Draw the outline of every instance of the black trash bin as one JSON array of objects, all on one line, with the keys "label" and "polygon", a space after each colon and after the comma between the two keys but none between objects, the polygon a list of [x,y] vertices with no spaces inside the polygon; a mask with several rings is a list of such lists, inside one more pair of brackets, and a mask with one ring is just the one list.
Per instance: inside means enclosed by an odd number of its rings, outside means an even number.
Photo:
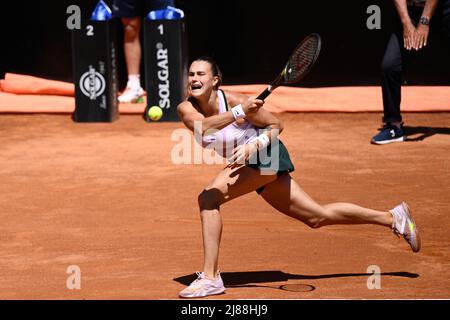
[{"label": "black trash bin", "polygon": [[158,121],[179,121],[176,108],[178,104],[186,98],[188,63],[187,40],[186,22],[185,18],[174,20],[151,20],[145,17],[144,21],[145,79],[147,94],[147,104],[144,116],[147,121],[151,121],[147,115],[148,109],[152,106],[158,106],[162,108],[163,112],[163,117]]},{"label": "black trash bin", "polygon": [[83,21],[81,29],[72,31],[73,69],[73,73],[75,88],[75,95],[76,106],[73,119],[78,122],[112,122],[119,117],[118,103],[117,99],[118,85],[117,38],[117,33],[120,21],[117,17],[104,21],[99,21],[87,20]]}]

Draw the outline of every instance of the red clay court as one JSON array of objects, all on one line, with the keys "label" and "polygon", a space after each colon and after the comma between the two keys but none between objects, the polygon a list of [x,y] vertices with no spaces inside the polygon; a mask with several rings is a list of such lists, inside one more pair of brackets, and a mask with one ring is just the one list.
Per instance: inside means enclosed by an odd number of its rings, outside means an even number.
[{"label": "red clay court", "polygon": [[[2,299],[177,299],[179,291],[194,278],[193,273],[201,268],[202,252],[200,219],[197,207],[197,195],[220,169],[221,165],[173,165],[169,154],[177,142],[171,140],[172,131],[183,127],[181,123],[146,123],[140,115],[123,115],[113,123],[82,124],[71,121],[69,109],[53,114],[10,110],[0,115],[0,211],[2,215],[0,254],[0,290]],[[374,147],[369,142],[381,120],[381,112],[300,112],[279,114],[286,126],[281,138],[289,150],[296,169],[293,175],[303,188],[320,203],[346,201],[386,211],[404,200],[408,202],[422,235],[422,250],[417,254],[412,253],[405,241],[397,238],[387,229],[376,226],[332,226],[314,230],[275,211],[254,192],[222,206],[224,226],[219,266],[228,292],[212,299],[292,299],[353,298],[357,299],[450,298],[450,262],[449,207],[450,103],[448,87],[440,87],[431,97],[441,112],[430,112],[425,109],[403,113],[409,136],[408,142]],[[372,89],[355,91],[359,93],[351,99],[344,93],[341,101],[332,95],[336,88],[316,90],[317,96],[308,95],[309,105],[337,107],[351,101],[374,104]],[[81,290],[67,290],[67,270],[71,264],[81,268]],[[367,267],[377,265],[381,270],[381,290],[369,290]],[[281,91],[268,99],[268,108],[277,108]],[[405,108],[415,109],[419,104],[406,103]],[[422,101],[412,97],[406,95],[405,101]],[[281,106],[293,105],[282,101]]]}]

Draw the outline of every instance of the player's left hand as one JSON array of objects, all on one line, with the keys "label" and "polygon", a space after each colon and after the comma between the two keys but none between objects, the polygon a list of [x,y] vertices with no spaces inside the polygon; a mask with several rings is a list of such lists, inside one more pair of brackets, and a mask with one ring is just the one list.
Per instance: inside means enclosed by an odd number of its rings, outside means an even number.
[{"label": "player's left hand", "polygon": [[414,33],[414,44],[413,48],[416,50],[420,50],[421,49],[427,45],[429,30],[429,26],[427,25],[419,24]]},{"label": "player's left hand", "polygon": [[250,143],[238,146],[232,150],[232,155],[229,160],[230,162],[229,167],[233,168],[238,166],[243,165],[251,158],[255,155],[257,151],[258,151],[256,142],[250,142]]}]

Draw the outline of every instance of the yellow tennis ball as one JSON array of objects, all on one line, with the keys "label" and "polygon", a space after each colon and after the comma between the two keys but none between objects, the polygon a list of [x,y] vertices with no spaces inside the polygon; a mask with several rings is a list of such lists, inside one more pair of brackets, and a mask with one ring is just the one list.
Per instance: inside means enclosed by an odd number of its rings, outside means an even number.
[{"label": "yellow tennis ball", "polygon": [[158,106],[152,106],[148,111],[148,117],[153,121],[157,121],[162,117],[163,113],[162,109]]}]

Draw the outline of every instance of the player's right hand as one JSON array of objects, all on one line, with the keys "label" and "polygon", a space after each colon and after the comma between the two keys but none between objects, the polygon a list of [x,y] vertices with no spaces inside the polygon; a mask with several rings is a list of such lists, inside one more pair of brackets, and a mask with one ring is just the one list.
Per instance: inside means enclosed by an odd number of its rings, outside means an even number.
[{"label": "player's right hand", "polygon": [[250,98],[245,102],[242,105],[243,110],[245,114],[248,114],[255,113],[264,105],[264,101],[259,99],[253,98],[254,97]]}]

